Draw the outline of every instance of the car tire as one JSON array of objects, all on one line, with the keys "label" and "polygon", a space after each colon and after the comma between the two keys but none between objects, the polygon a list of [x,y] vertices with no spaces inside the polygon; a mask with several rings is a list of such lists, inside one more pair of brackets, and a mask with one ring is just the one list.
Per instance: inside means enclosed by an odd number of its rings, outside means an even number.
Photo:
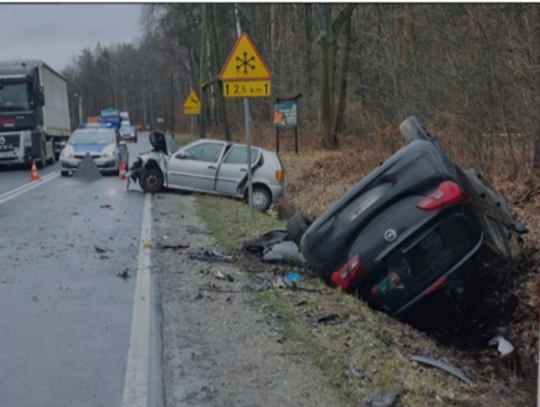
[{"label": "car tire", "polygon": [[164,181],[162,172],[160,170],[153,168],[143,170],[140,176],[139,182],[140,186],[143,190],[143,191],[152,193],[159,192],[163,187],[163,183]]},{"label": "car tire", "polygon": [[61,171],[61,176],[63,177],[67,177],[69,174],[69,172],[67,171]]},{"label": "car tire", "polygon": [[416,116],[410,116],[402,122],[399,127],[400,128],[400,132],[404,139],[409,142],[416,141],[416,140],[435,141],[431,135],[420,121]]},{"label": "car tire", "polygon": [[[260,187],[253,187],[252,195],[253,207],[259,211],[264,213],[269,209],[272,203],[272,197],[270,193],[266,188]],[[246,202],[249,204],[248,198],[246,194]]]},{"label": "car tire", "polygon": [[302,238],[306,231],[313,222],[301,213],[297,213],[292,217],[288,220],[286,227],[288,233],[292,241],[294,241],[297,246],[300,247],[300,243]]}]

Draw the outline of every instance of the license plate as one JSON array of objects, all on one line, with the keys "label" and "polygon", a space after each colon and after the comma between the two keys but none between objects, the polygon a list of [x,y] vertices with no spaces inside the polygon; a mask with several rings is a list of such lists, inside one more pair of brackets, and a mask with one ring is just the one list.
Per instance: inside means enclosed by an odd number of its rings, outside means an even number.
[{"label": "license plate", "polygon": [[16,156],[16,152],[0,152],[0,157],[3,158],[8,157],[12,157]]},{"label": "license plate", "polygon": [[9,151],[13,150],[13,146],[9,145],[5,145],[0,147],[0,151],[4,151],[9,150]]}]

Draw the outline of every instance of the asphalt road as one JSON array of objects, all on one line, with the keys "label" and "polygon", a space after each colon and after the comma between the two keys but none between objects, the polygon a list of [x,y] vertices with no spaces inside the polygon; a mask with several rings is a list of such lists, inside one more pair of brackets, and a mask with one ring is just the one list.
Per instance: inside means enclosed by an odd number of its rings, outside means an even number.
[{"label": "asphalt road", "polygon": [[[152,276],[147,287],[138,281],[137,276],[141,269],[141,255],[147,257],[145,269],[150,269],[150,249],[144,249],[141,234],[151,235],[150,199],[137,186],[131,185],[131,192],[126,192],[126,183],[113,176],[90,182],[57,176],[58,164],[39,171],[42,181],[33,183],[31,189],[22,189],[17,195],[7,192],[29,182],[30,169],[0,171],[0,340],[0,405],[12,407],[49,407],[122,406],[126,404],[127,375],[137,379],[129,384],[134,388],[151,376],[149,383],[142,383],[149,389],[135,405],[150,405],[145,399],[152,398],[151,405],[159,406],[159,320],[157,290]],[[149,150],[148,136],[142,134],[137,144],[128,143],[131,163],[140,152]],[[145,318],[134,312],[134,303],[148,313]],[[134,297],[136,287],[138,293],[145,289],[152,294],[141,294],[141,298]],[[116,275],[126,270],[131,277],[126,279]],[[130,344],[136,342],[135,350],[130,352]],[[141,359],[145,361],[143,367],[137,367]],[[146,228],[143,223],[143,212],[146,218]]]}]

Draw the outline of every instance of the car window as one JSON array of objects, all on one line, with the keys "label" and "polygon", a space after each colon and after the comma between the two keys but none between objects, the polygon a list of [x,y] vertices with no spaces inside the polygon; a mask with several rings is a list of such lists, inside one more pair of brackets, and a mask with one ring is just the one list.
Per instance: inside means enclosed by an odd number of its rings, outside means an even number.
[{"label": "car window", "polygon": [[116,133],[112,130],[94,130],[87,129],[83,130],[78,130],[74,132],[71,136],[69,140],[69,144],[111,144],[115,142],[114,133]]},{"label": "car window", "polygon": [[[224,163],[231,164],[247,164],[247,147],[243,146],[233,146],[224,161]],[[252,164],[256,162],[259,154],[259,149],[252,149],[251,154],[251,160]]]},{"label": "car window", "polygon": [[223,144],[219,143],[201,143],[189,148],[184,151],[187,159],[199,161],[210,162],[217,162],[223,148]]}]

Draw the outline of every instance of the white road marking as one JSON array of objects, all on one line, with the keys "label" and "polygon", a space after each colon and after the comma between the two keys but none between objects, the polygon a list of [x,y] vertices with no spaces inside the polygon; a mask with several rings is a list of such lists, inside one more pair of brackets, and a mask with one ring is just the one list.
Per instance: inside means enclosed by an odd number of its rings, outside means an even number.
[{"label": "white road marking", "polygon": [[151,215],[152,195],[148,192],[145,197],[138,262],[132,321],[126,373],[122,407],[147,407],[148,399],[148,379],[149,357],[150,327],[150,282],[151,248],[146,242],[151,242],[152,232]]},{"label": "white road marking", "polygon": [[24,193],[36,188],[56,178],[61,174],[57,171],[42,177],[40,181],[33,181],[16,188],[0,195],[0,204],[7,202],[23,194]]}]

